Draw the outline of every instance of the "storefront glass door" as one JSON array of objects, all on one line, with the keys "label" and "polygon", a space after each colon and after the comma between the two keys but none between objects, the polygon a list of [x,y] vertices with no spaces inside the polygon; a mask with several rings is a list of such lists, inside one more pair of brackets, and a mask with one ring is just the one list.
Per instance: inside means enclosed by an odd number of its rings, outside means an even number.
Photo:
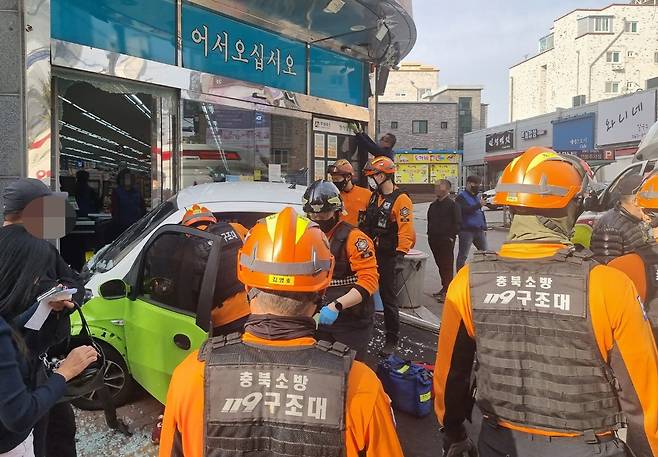
[{"label": "storefront glass door", "polygon": [[236,181],[252,181],[291,182],[306,185],[308,178],[308,139],[309,119],[287,115],[279,111],[265,111],[264,107],[252,104],[212,103],[204,101],[183,100],[181,174],[180,178],[181,188],[211,182]]}]

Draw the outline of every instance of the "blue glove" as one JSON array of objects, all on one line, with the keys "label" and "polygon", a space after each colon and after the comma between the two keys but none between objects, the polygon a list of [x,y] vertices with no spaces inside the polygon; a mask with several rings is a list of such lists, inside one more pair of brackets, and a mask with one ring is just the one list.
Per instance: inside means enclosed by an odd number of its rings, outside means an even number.
[{"label": "blue glove", "polygon": [[321,308],[319,316],[319,324],[322,325],[329,326],[333,324],[336,320],[338,318],[339,312],[331,310],[327,304]]}]

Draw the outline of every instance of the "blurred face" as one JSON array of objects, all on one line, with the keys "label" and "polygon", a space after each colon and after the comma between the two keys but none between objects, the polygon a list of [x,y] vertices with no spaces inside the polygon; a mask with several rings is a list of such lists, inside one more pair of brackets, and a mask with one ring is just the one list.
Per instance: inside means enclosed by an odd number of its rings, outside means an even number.
[{"label": "blurred face", "polygon": [[123,186],[126,190],[130,190],[132,188],[133,184],[133,179],[132,175],[128,174],[126,174],[123,178]]},{"label": "blurred face", "polygon": [[393,147],[393,143],[392,139],[389,135],[385,135],[380,138],[379,142],[379,146],[383,148],[389,148]]},{"label": "blurred face", "polygon": [[475,195],[475,194],[479,193],[480,189],[480,183],[472,182],[468,182],[467,184],[467,188],[469,191],[471,193]]},{"label": "blurred face", "polygon": [[435,192],[438,198],[442,199],[449,195],[450,191],[449,187],[444,183],[438,183],[435,187]]}]

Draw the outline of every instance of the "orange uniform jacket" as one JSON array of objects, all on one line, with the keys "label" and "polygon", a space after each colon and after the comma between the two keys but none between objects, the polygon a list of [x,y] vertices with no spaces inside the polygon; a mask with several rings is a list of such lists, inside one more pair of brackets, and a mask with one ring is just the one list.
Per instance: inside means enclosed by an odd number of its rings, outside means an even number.
[{"label": "orange uniform jacket", "polygon": [[348,223],[356,227],[359,225],[359,214],[365,212],[371,197],[371,191],[362,187],[354,185],[350,191],[341,191],[340,195],[343,202],[345,211],[348,214],[341,215],[340,220]]},{"label": "orange uniform jacket", "polygon": [[[407,253],[414,247],[416,240],[416,236],[413,219],[413,203],[407,194],[402,193],[396,200],[392,209],[391,218],[398,224],[398,244],[395,251]],[[384,203],[384,198],[380,195],[378,199],[378,207]]]},{"label": "orange uniform jacket", "polygon": [[[352,270],[355,274],[357,278],[356,287],[364,289],[370,296],[379,288],[379,276],[377,268],[377,263],[375,255],[374,245],[371,239],[359,229],[353,229],[350,233],[346,241],[346,256],[349,261]],[[329,233],[330,240],[333,233]]]},{"label": "orange uniform jacket", "polygon": [[[347,457],[358,457],[360,450],[364,450],[366,456],[402,457],[402,452],[395,429],[389,399],[376,375],[362,363],[355,361],[349,374],[346,401],[346,431],[345,436]],[[194,351],[174,371],[168,393],[161,437],[159,457],[202,457],[204,444],[204,363],[198,360],[198,352]],[[315,344],[315,339],[308,337],[284,341],[265,340],[246,333],[243,338],[246,343],[283,347],[311,345]]]},{"label": "orange uniform jacket", "polygon": [[[620,403],[629,422],[627,442],[638,457],[647,457],[658,454],[658,354],[649,323],[645,320],[635,287],[626,275],[610,267],[598,265],[590,272],[589,295],[589,308],[597,346],[603,358],[612,368],[621,386],[619,393]],[[460,426],[466,416],[465,405],[470,399],[469,382],[474,353],[476,349],[474,340],[475,334],[469,292],[469,269],[467,265],[456,276],[449,288],[443,312],[434,378],[435,410],[440,423],[451,428]],[[505,244],[500,251],[500,256],[512,258],[533,258],[550,257],[565,246],[556,244]],[[504,427],[529,433],[556,436],[574,436],[567,433],[563,434],[530,429],[518,425],[501,422]]]},{"label": "orange uniform jacket", "polygon": [[645,303],[647,296],[647,288],[645,268],[644,262],[638,254],[634,253],[630,253],[623,256],[618,257],[610,261],[607,265],[623,272],[633,281],[638,292],[640,299]]}]

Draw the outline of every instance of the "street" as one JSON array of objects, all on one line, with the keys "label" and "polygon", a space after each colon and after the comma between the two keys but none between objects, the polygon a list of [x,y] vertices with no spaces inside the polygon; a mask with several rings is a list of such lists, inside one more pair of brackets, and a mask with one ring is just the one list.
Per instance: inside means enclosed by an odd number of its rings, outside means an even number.
[{"label": "street", "polygon": [[[133,436],[127,437],[107,429],[102,412],[76,411],[78,429],[77,433],[78,453],[79,457],[156,456],[159,448],[151,443],[151,432],[164,408],[161,404],[141,390],[132,403],[119,409],[118,415],[129,424]],[[439,426],[433,413],[423,419],[419,419],[397,412],[398,431],[406,456],[417,457],[436,456],[441,445]],[[416,249],[430,254],[426,267],[421,305],[440,317],[443,305],[430,295],[440,289],[440,282],[437,267],[432,258],[426,233],[427,225],[426,215],[429,203],[416,204],[414,210],[417,238]],[[488,225],[493,228],[487,234],[490,250],[497,250],[504,241],[507,233],[502,227],[502,211],[486,211]],[[479,425],[476,416],[474,425],[469,427],[472,436],[476,436]],[[377,358],[373,357],[369,362],[370,366],[374,367]],[[435,360],[423,360],[433,364]],[[405,338],[403,326],[403,342]]]}]

